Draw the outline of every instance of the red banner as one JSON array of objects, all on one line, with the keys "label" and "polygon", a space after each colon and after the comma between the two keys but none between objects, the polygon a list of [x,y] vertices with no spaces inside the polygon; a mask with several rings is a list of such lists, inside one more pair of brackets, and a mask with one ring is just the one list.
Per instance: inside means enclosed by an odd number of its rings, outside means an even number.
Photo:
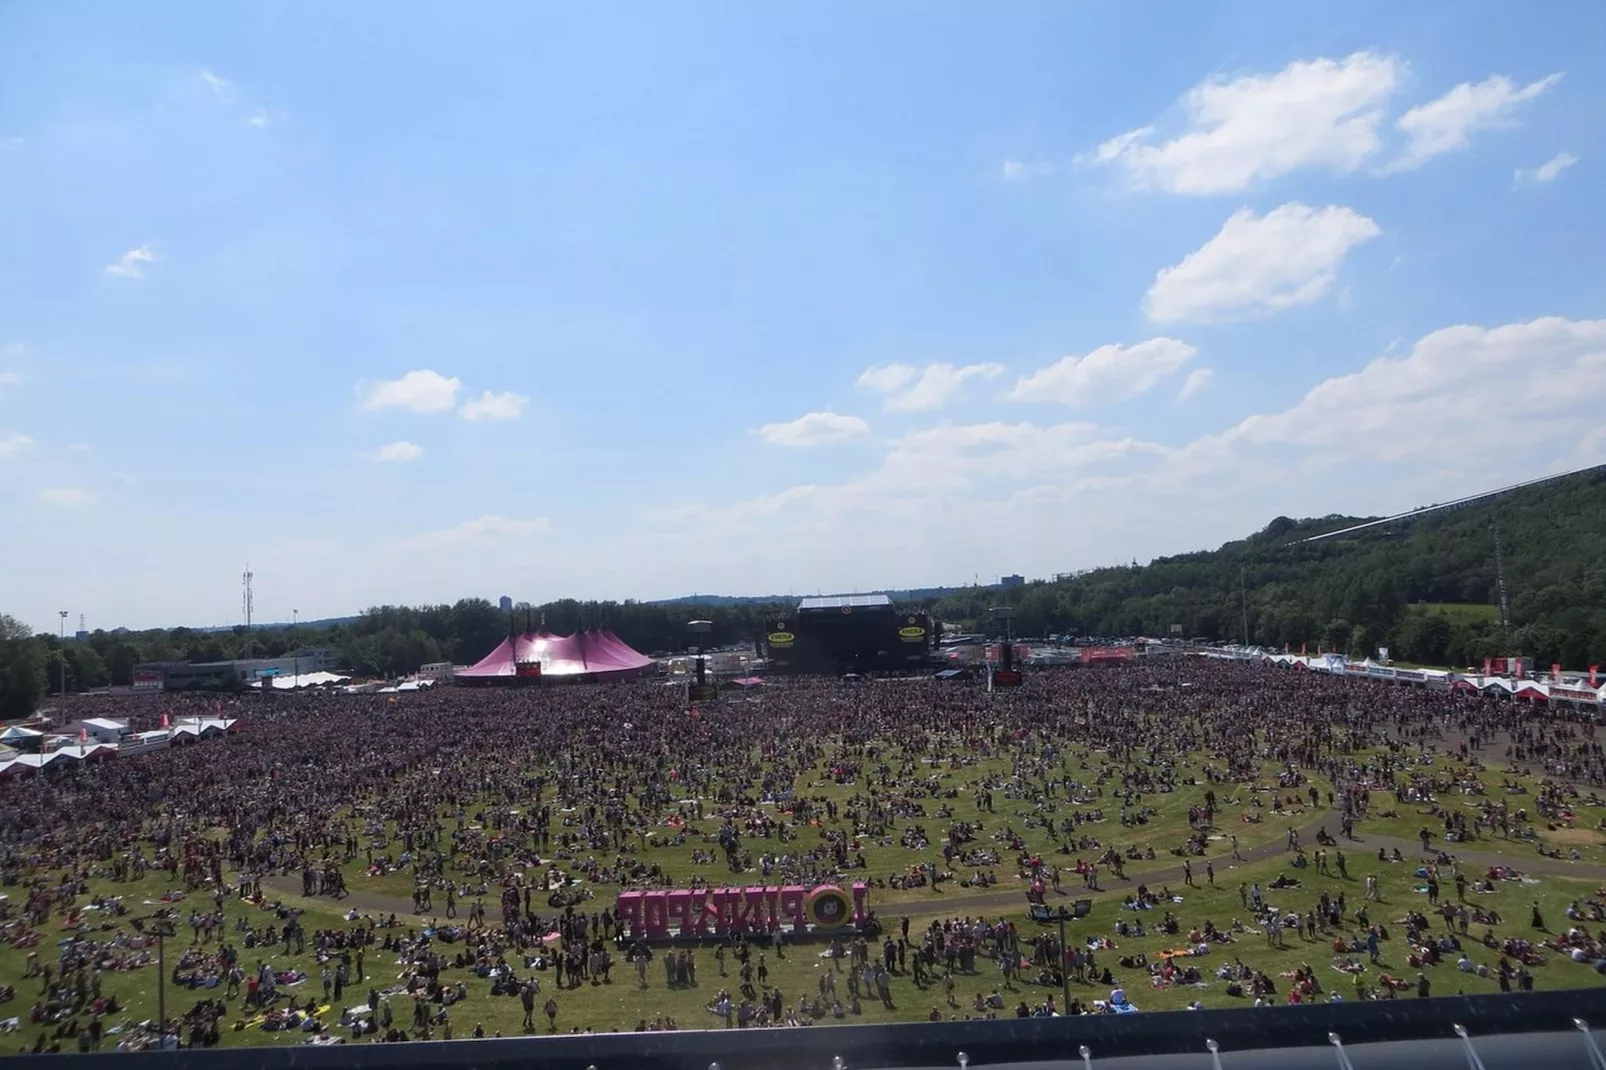
[{"label": "red banner", "polygon": [[1589,669],[1589,686],[1592,688],[1598,687],[1598,665],[1591,665]]},{"label": "red banner", "polygon": [[1134,661],[1136,656],[1135,648],[1130,647],[1086,647],[1081,649],[1081,662],[1085,665],[1122,663]]}]

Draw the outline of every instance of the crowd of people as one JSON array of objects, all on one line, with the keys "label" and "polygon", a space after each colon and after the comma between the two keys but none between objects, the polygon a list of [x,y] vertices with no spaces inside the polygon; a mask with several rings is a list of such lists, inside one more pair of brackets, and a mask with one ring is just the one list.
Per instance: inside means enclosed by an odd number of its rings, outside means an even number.
[{"label": "crowd of people", "polygon": [[[655,955],[668,988],[698,987],[697,949],[658,950],[633,937],[610,909],[617,891],[727,883],[867,882],[874,892],[966,886],[974,896],[1007,884],[1039,899],[1074,875],[1085,889],[1104,889],[1130,866],[1175,865],[1167,886],[1121,885],[1120,928],[1173,935],[1179,952],[1156,961],[1020,936],[1010,921],[1027,903],[918,924],[896,918],[833,945],[817,991],[784,995],[764,977],[783,945],[776,933],[750,932],[720,942],[707,1008],[723,1024],[759,1026],[844,1019],[936,991],[930,1016],[1119,1012],[1135,976],[1157,987],[1216,979],[1258,1001],[1327,998],[1314,970],[1281,981],[1241,962],[1248,932],[1276,947],[1286,931],[1332,943],[1334,954],[1375,961],[1383,919],[1368,899],[1312,894],[1307,906],[1272,908],[1271,895],[1348,864],[1327,830],[1312,857],[1291,824],[1328,811],[1339,833],[1405,805],[1434,824],[1423,840],[1425,879],[1461,887],[1438,932],[1424,915],[1403,927],[1419,977],[1404,979],[1358,969],[1350,998],[1428,990],[1427,967],[1483,947],[1503,988],[1531,984],[1527,941],[1473,935],[1493,923],[1465,903],[1465,875],[1445,849],[1484,836],[1521,837],[1599,805],[1606,760],[1587,718],[1454,692],[1411,689],[1260,664],[1177,658],[1164,664],[1032,673],[1018,692],[936,680],[782,680],[690,710],[683,689],[653,681],[508,690],[448,687],[393,696],[325,692],[237,697],[132,694],[71,700],[68,717],[118,717],[143,730],[169,718],[221,713],[238,720],[225,739],[0,783],[0,945],[28,958],[29,991],[11,991],[28,1050],[98,1049],[116,1024],[119,1046],[217,1044],[227,1030],[294,1031],[312,1041],[473,1036],[476,999],[518,999],[526,1031],[565,1029],[560,997],[596,979],[656,984]],[[1289,883],[1242,889],[1243,921],[1184,923],[1171,912],[1170,885],[1209,881],[1262,821],[1288,826]],[[203,998],[170,1000],[170,1021],[135,1029],[103,990],[105,973],[155,968],[155,925],[132,926],[133,914],[167,918],[178,934],[168,953],[169,983]],[[1601,903],[1588,898],[1571,907],[1565,932],[1532,934],[1575,963],[1606,960]],[[1433,801],[1495,785],[1484,765],[1542,785],[1532,797],[1491,793],[1474,813]],[[1156,796],[1188,793],[1189,827],[1172,842],[1151,842]],[[412,911],[375,909],[362,890],[390,878],[411,884]],[[960,1004],[953,978],[978,971],[977,958],[1000,977],[999,989]],[[313,927],[285,896],[327,897],[345,921]],[[1065,971],[1111,996],[1063,1007],[1057,995]],[[162,905],[125,906],[118,887],[158,879]],[[1219,947],[1230,962],[1205,971],[1184,952]],[[1007,1006],[1019,983],[1043,985],[1040,997]],[[288,970],[269,961],[279,948],[309,967]],[[1422,762],[1425,747],[1459,761]]]}]

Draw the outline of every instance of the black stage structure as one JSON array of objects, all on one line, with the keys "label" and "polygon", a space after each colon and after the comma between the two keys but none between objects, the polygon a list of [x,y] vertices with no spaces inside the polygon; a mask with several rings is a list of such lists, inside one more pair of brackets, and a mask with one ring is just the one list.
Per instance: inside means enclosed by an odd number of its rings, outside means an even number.
[{"label": "black stage structure", "polygon": [[896,607],[886,594],[816,597],[802,598],[792,615],[771,619],[763,647],[775,670],[786,672],[853,673],[911,671],[928,667],[939,628],[925,611]]},{"label": "black stage structure", "polygon": [[[1499,1070],[1521,1067],[1557,1070],[1601,1070],[1600,1035],[1585,1028],[1606,1019],[1606,997],[1601,989],[1161,1013],[938,1022],[889,1025],[540,1036],[445,1042],[196,1050],[122,1054],[114,1061],[121,1070],[229,1070],[246,1065],[267,1070],[708,1070],[854,1070],[974,1067],[978,1070],[1317,1070]],[[22,1055],[7,1059],[10,1070],[82,1070],[109,1065],[102,1054]]]}]

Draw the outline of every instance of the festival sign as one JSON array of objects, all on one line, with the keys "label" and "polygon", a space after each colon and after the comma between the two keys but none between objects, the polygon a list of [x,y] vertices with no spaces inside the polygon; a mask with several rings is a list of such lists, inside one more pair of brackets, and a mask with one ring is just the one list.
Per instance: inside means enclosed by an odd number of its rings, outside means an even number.
[{"label": "festival sign", "polygon": [[1124,647],[1083,647],[1080,652],[1080,661],[1084,665],[1120,663],[1135,661],[1136,651],[1132,646]]},{"label": "festival sign", "polygon": [[858,881],[851,886],[851,895],[837,885],[798,886],[631,891],[620,892],[615,912],[632,938],[668,939],[674,936],[723,936],[739,932],[772,932],[789,923],[796,934],[804,934],[811,928],[830,931],[851,921],[862,925],[867,919],[867,885]]}]

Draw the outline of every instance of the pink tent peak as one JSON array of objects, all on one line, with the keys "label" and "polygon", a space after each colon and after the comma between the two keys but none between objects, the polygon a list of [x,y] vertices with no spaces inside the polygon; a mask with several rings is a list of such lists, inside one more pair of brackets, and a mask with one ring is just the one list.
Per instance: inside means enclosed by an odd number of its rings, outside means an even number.
[{"label": "pink tent peak", "polygon": [[636,651],[608,631],[590,630],[567,636],[555,635],[544,630],[505,639],[478,663],[456,675],[470,679],[509,678],[516,676],[517,664],[539,661],[543,677],[571,677],[583,675],[601,678],[620,678],[641,673],[651,668],[652,660]]}]

